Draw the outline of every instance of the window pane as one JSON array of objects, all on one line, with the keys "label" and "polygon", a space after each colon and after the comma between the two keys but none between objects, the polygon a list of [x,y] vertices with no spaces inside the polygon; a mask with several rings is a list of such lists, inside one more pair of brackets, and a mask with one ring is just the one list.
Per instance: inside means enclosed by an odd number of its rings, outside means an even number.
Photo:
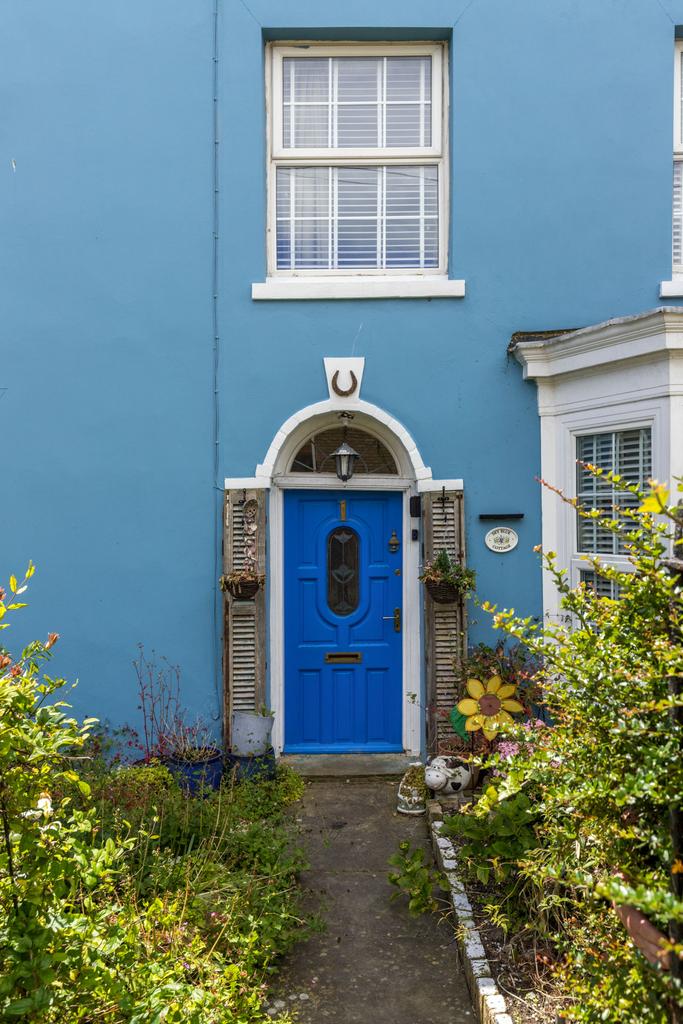
[{"label": "window pane", "polygon": [[672,261],[675,266],[681,266],[683,262],[683,162],[675,161],[673,167],[673,213],[672,222],[673,226],[672,245]]},{"label": "window pane", "polygon": [[598,597],[607,597],[615,600],[619,598],[620,587],[611,580],[604,577],[591,570],[586,571],[582,570],[580,573],[580,581],[595,590]]},{"label": "window pane", "polygon": [[339,168],[337,172],[337,201],[338,205],[337,242],[337,267],[378,267],[378,198],[380,186],[381,171],[374,168]]},{"label": "window pane", "polygon": [[439,260],[438,213],[438,170],[436,166],[278,168],[276,177],[278,269],[436,268]]},{"label": "window pane", "polygon": [[396,475],[398,471],[394,458],[384,444],[377,438],[358,428],[338,426],[320,431],[302,445],[293,460],[290,468],[290,472],[317,472],[331,474],[335,472],[334,452],[345,440],[359,455],[354,470],[354,475],[371,474],[389,474]]},{"label": "window pane", "polygon": [[[628,482],[642,487],[652,475],[652,445],[650,428],[637,428],[630,430],[585,435],[577,438],[577,497],[583,509],[598,509],[604,518],[619,519],[619,510],[637,507],[638,499],[635,495],[617,490],[608,480],[594,477],[582,463],[591,463],[606,472],[610,471],[621,476]],[[579,516],[577,520],[577,551],[611,555],[625,553],[625,541],[621,536],[600,528],[596,520],[586,519]],[[628,529],[631,520],[623,516],[624,525]]]},{"label": "window pane", "polygon": [[386,168],[386,185],[385,266],[390,267],[436,267],[438,263],[438,176],[436,166]]},{"label": "window pane", "polygon": [[339,108],[337,122],[337,135],[336,144],[338,148],[366,148],[377,147],[379,135],[378,109],[376,105],[360,104],[350,104]]},{"label": "window pane", "polygon": [[381,87],[381,58],[350,58],[331,58],[333,77],[336,73],[336,82],[337,102],[342,103],[370,102],[376,105],[380,97]]},{"label": "window pane", "polygon": [[432,132],[431,84],[432,60],[429,56],[355,57],[288,57],[283,59],[283,143],[286,148],[398,148],[431,146]]},{"label": "window pane", "polygon": [[357,533],[350,528],[342,527],[334,530],[330,535],[328,541],[328,604],[331,611],[337,615],[344,616],[351,614],[359,605],[359,538]]}]

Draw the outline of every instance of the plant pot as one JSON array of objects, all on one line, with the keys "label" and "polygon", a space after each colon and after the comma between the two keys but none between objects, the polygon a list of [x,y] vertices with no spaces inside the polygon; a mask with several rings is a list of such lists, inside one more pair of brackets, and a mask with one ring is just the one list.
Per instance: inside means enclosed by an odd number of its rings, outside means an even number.
[{"label": "plant pot", "polygon": [[231,752],[226,755],[225,764],[226,772],[234,772],[236,781],[241,782],[249,780],[254,781],[274,780],[276,773],[276,763],[274,751],[272,747],[263,754],[247,756],[241,756]]},{"label": "plant pot", "polygon": [[[403,776],[399,785],[397,799],[397,811],[402,814],[413,815],[420,815],[426,813],[426,788],[424,784],[424,768],[420,761],[410,766]],[[415,769],[419,769],[422,773],[422,780],[420,785],[415,783]]]},{"label": "plant pot", "polygon": [[455,603],[458,599],[459,594],[458,589],[454,584],[440,581],[425,580],[425,586],[430,596],[436,603],[443,604],[450,604]]},{"label": "plant pot", "polygon": [[182,789],[193,796],[203,790],[211,789],[216,790],[220,787],[223,771],[223,752],[214,747],[211,756],[199,761],[191,761],[170,756],[166,757],[166,765],[175,778]]},{"label": "plant pot", "polygon": [[245,757],[265,754],[271,746],[271,737],[273,725],[273,717],[259,714],[253,712],[235,711],[232,716],[231,743],[231,752],[241,757]]},{"label": "plant pot", "polygon": [[260,582],[257,580],[245,580],[247,581],[235,582],[227,581],[224,587],[231,595],[235,600],[253,600],[260,588]]}]

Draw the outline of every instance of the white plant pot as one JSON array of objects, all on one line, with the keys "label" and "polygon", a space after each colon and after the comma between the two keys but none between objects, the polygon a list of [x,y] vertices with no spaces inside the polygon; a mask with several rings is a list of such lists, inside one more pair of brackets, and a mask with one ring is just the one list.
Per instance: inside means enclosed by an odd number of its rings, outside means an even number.
[{"label": "white plant pot", "polygon": [[271,737],[273,725],[273,717],[259,714],[254,712],[234,711],[232,717],[231,748],[232,753],[240,757],[265,754],[271,746]]}]

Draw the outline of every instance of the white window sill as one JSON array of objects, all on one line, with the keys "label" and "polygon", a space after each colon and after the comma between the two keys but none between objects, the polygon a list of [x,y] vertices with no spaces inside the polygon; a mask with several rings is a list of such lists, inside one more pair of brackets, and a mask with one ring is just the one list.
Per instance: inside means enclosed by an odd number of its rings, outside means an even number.
[{"label": "white window sill", "polygon": [[683,276],[680,276],[668,281],[662,281],[660,284],[660,289],[659,294],[660,298],[674,298],[683,297]]},{"label": "white window sill", "polygon": [[372,276],[311,278],[268,277],[266,281],[252,284],[252,300],[376,299],[387,298],[463,298],[465,294],[465,280],[451,280],[442,275],[424,276]]}]

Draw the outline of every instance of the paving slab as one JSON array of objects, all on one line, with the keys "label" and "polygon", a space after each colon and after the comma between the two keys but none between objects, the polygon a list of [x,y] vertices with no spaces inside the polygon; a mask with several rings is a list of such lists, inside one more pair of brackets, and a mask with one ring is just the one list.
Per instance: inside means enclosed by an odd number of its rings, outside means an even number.
[{"label": "paving slab", "polygon": [[283,964],[270,1002],[275,1011],[286,1006],[301,1024],[474,1024],[476,1019],[458,957],[452,924],[433,913],[411,918],[404,899],[389,901],[394,889],[387,880],[389,858],[403,838],[422,846],[432,859],[425,819],[396,814],[396,780],[381,779],[348,779],[310,780],[302,803],[296,809],[311,867],[303,877],[309,909],[320,913],[326,928],[298,945]]}]

